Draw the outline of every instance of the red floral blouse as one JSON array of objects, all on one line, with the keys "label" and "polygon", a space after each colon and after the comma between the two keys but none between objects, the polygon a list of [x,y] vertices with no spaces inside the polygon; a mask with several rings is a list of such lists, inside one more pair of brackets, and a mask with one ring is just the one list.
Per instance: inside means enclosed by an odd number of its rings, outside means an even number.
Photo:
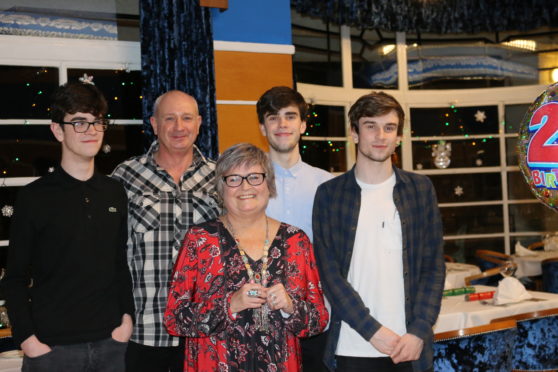
[{"label": "red floral blouse", "polygon": [[[231,295],[248,281],[248,276],[235,241],[223,224],[217,219],[190,228],[185,237],[171,280],[167,308],[165,314],[165,325],[171,335],[186,336],[185,357],[185,371],[301,371],[301,352],[298,338],[311,336],[322,332],[328,322],[328,314],[324,304],[321,286],[311,243],[303,231],[293,226],[282,223],[270,246],[268,260],[269,286],[282,283],[292,299],[295,311],[286,319],[279,310],[270,312],[270,332],[264,332],[255,328],[252,318],[253,309],[246,309],[233,316],[229,309]],[[250,262],[255,272],[260,272],[262,264],[261,260]]]}]

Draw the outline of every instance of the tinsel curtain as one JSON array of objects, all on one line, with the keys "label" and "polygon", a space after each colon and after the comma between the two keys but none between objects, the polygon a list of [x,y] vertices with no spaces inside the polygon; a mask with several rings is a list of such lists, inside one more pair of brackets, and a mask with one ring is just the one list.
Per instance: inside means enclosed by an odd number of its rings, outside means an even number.
[{"label": "tinsel curtain", "polygon": [[149,120],[155,99],[164,92],[174,89],[181,90],[191,95],[197,100],[203,121],[196,143],[205,156],[216,158],[218,154],[217,126],[212,27],[210,9],[199,6],[199,0],[140,0],[140,19],[143,108],[144,128],[148,145],[155,138]]},{"label": "tinsel curtain", "polygon": [[335,24],[344,25],[367,29],[379,29],[387,31],[399,32],[461,33],[493,32],[515,30],[523,31],[535,29],[544,26],[558,27],[558,7],[554,1],[546,0],[291,0],[291,7],[303,15],[314,16]]}]

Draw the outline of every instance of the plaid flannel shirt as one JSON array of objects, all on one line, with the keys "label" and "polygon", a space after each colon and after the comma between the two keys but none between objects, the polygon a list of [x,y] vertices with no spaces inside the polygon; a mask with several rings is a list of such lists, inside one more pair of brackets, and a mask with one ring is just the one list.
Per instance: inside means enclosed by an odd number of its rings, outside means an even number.
[{"label": "plaid flannel shirt", "polygon": [[[413,371],[424,371],[432,366],[432,351],[433,333],[432,328],[436,321],[440,308],[445,276],[445,270],[442,250],[443,244],[442,224],[433,185],[427,177],[407,172],[394,167],[396,179],[393,195],[395,205],[399,213],[402,226],[403,264],[406,323],[407,332],[424,340],[424,347],[419,360],[413,362]],[[369,310],[347,280],[358,222],[361,198],[361,190],[356,181],[354,169],[321,185],[316,192],[313,214],[314,249],[326,297],[330,300],[332,306],[330,330],[324,357],[324,361],[331,370],[335,369],[335,354],[342,320],[359,333],[364,339],[369,340],[382,325],[370,315]]]},{"label": "plaid flannel shirt", "polygon": [[134,330],[131,341],[145,345],[159,347],[178,346],[178,338],[169,336],[163,322],[163,316],[167,305],[168,285],[174,263],[186,232],[190,226],[215,218],[220,214],[214,183],[214,175],[215,163],[202,155],[198,148],[194,147],[193,163],[182,176],[178,186],[166,171],[157,165],[154,156],[160,145],[155,141],[145,155],[132,158],[118,165],[111,176],[122,182],[127,192],[129,206],[128,220],[129,232],[127,257],[133,281],[133,292],[136,312]]}]

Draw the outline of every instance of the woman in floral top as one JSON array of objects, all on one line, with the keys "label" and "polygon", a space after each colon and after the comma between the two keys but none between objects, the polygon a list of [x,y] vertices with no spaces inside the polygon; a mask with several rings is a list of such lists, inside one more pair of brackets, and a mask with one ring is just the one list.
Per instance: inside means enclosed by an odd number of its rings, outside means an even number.
[{"label": "woman in floral top", "polygon": [[165,316],[165,323],[171,335],[186,336],[185,371],[301,371],[301,352],[298,338],[311,336],[322,332],[328,320],[311,243],[305,233],[298,228],[272,219],[264,215],[268,200],[276,195],[273,168],[266,154],[251,144],[238,144],[226,150],[218,160],[216,170],[217,189],[227,213],[217,219],[192,227],[187,233],[174,269]]}]

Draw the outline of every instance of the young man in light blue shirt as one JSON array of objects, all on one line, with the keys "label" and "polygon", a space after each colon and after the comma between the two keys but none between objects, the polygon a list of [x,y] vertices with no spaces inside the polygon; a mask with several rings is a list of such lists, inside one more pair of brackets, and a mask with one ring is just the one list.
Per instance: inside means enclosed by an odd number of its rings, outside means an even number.
[{"label": "young man in light blue shirt", "polygon": [[[289,87],[279,86],[270,89],[261,96],[257,103],[257,111],[261,132],[267,139],[269,146],[269,155],[274,166],[277,197],[270,200],[266,210],[267,215],[273,218],[301,228],[312,240],[312,211],[315,193],[319,185],[333,177],[330,173],[310,165],[302,161],[299,150],[300,135],[305,132],[308,106],[302,95]],[[325,338],[323,334],[311,338],[302,340],[303,358],[303,367],[305,371],[327,371],[322,361]]]}]

